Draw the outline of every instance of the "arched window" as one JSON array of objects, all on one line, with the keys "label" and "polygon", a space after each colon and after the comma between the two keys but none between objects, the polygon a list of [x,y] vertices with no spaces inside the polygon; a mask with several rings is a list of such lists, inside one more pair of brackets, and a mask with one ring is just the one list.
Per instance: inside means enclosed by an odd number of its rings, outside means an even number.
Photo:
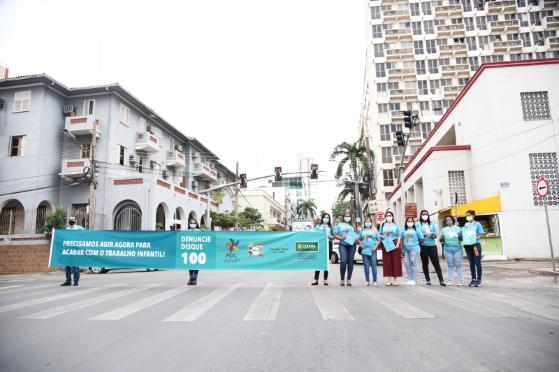
[{"label": "arched window", "polygon": [[124,230],[128,231],[135,230],[141,230],[141,226],[142,214],[141,210],[137,203],[129,200],[121,202],[115,209],[114,216],[114,230]]}]

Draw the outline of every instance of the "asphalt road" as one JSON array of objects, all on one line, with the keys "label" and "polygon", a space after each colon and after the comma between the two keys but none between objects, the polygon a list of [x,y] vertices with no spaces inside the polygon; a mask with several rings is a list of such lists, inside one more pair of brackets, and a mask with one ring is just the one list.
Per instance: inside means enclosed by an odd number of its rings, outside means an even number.
[{"label": "asphalt road", "polygon": [[337,265],[332,265],[330,287],[309,287],[312,272],[201,272],[198,287],[186,287],[187,273],[176,271],[145,272],[120,270],[101,275],[82,275],[80,287],[58,287],[64,278],[61,273],[0,276],[0,371],[353,371],[559,371],[559,287],[552,278],[488,269],[483,288],[425,286],[421,280],[417,287],[363,287],[362,265],[356,267],[353,287],[338,287]]}]

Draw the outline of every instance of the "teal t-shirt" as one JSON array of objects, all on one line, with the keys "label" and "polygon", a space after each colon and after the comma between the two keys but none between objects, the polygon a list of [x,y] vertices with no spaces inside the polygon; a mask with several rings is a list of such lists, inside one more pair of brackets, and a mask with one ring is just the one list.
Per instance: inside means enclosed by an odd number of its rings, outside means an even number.
[{"label": "teal t-shirt", "polygon": [[[416,229],[421,230],[422,233],[424,237],[424,240],[422,244],[425,246],[434,246],[436,245],[435,238],[437,235],[437,228],[435,224],[433,223],[428,224],[428,223],[417,222],[416,225]],[[432,236],[433,233],[435,237]]]},{"label": "teal t-shirt", "polygon": [[371,229],[363,229],[359,235],[359,239],[363,246],[362,254],[370,256],[373,252],[374,247],[380,239],[379,234]]},{"label": "teal t-shirt", "polygon": [[400,229],[398,225],[393,223],[389,224],[390,223],[384,223],[381,228],[380,234],[384,235],[384,238],[387,239],[393,240],[397,239],[400,234]]},{"label": "teal t-shirt", "polygon": [[471,245],[480,242],[477,240],[477,236],[483,234],[484,232],[483,228],[480,223],[476,221],[477,222],[468,222],[462,227],[463,241],[465,245]]},{"label": "teal t-shirt", "polygon": [[85,229],[81,226],[76,224],[77,225],[69,226],[65,229],[67,230],[83,230]]},{"label": "teal t-shirt", "polygon": [[404,249],[404,250],[408,252],[413,251],[419,251],[420,249],[419,240],[424,238],[424,237],[420,229],[407,228],[406,230],[401,233],[401,237]]},{"label": "teal t-shirt", "polygon": [[329,241],[330,239],[331,241],[330,236],[333,236],[333,234],[332,230],[330,226],[326,224],[321,224],[316,226],[315,230],[324,230],[326,231],[328,236],[329,236]]},{"label": "teal t-shirt", "polygon": [[459,235],[461,232],[461,228],[455,225],[451,227],[447,226],[442,229],[442,233],[444,238],[444,249],[450,251],[456,251],[461,249],[460,241],[459,239]]},{"label": "teal t-shirt", "polygon": [[[343,237],[347,237],[348,234],[351,233],[355,234],[354,227],[349,224],[344,222],[340,222],[334,229],[335,233],[336,234]],[[349,245],[351,244],[347,244],[344,240],[340,240],[340,243],[345,245]]]}]

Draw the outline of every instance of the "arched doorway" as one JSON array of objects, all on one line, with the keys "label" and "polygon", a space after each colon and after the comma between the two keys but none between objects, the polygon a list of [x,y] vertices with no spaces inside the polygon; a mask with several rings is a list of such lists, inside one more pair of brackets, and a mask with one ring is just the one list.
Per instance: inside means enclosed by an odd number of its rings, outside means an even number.
[{"label": "arched doorway", "polygon": [[113,226],[114,230],[141,230],[141,226],[142,214],[141,210],[139,206],[135,201],[127,200],[120,203],[115,207],[114,216],[114,222]]},{"label": "arched doorway", "polygon": [[0,212],[0,235],[6,235],[19,234],[24,233],[25,215],[25,211],[23,205],[19,201],[15,199],[11,199],[6,202],[2,208]]},{"label": "arched doorway", "polygon": [[175,224],[179,225],[179,228],[184,228],[184,223],[183,219],[185,218],[185,214],[182,208],[181,207],[177,207],[175,210],[174,217],[173,215],[174,223]]},{"label": "arched doorway", "polygon": [[203,227],[201,226],[206,226],[206,215],[203,215],[200,220],[200,226]]},{"label": "arched doorway", "polygon": [[37,208],[35,222],[35,232],[38,233],[42,233],[44,228],[45,220],[47,214],[52,212],[52,208],[50,203],[47,201],[42,201]]},{"label": "arched doorway", "polygon": [[160,203],[157,208],[156,213],[156,224],[155,229],[158,230],[166,230],[167,225],[166,222],[166,207],[164,203]]}]

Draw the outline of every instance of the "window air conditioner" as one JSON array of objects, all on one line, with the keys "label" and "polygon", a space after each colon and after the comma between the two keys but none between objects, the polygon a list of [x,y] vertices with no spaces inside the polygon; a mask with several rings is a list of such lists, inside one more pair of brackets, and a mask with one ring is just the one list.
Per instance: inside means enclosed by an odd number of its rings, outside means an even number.
[{"label": "window air conditioner", "polygon": [[174,148],[175,150],[180,152],[184,152],[184,150],[183,146],[179,144],[175,144]]}]

